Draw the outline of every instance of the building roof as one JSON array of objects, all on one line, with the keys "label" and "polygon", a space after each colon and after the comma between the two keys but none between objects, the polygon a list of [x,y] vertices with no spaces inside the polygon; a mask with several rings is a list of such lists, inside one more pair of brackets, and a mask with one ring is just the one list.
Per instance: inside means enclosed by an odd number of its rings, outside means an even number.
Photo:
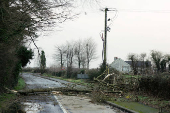
[{"label": "building roof", "polygon": [[110,64],[110,68],[111,67],[121,72],[127,72],[131,71],[131,66],[120,58],[118,58],[114,59],[114,61]]},{"label": "building roof", "polygon": [[[137,65],[138,67],[142,67],[143,65],[143,61],[138,61]],[[147,61],[146,60],[144,65],[146,66],[146,62],[150,65],[148,66],[151,67],[151,61]],[[131,65],[132,65],[132,61],[124,61],[127,63]]]},{"label": "building roof", "polygon": [[114,60],[110,65],[111,66],[116,65],[120,65],[121,64],[125,66],[131,66],[129,64],[124,61],[120,58],[118,58]]}]

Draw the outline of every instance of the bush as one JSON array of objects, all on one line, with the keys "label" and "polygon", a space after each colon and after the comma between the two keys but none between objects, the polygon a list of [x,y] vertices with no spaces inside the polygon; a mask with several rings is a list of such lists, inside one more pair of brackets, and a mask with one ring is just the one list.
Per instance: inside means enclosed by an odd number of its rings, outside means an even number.
[{"label": "bush", "polygon": [[77,79],[77,77],[78,71],[74,71],[73,73],[72,71],[71,78]]},{"label": "bush", "polygon": [[56,71],[56,76],[61,77],[62,75],[62,71],[58,71],[57,73]]},{"label": "bush", "polygon": [[[92,80],[94,79],[94,76],[96,78],[100,75],[104,73],[105,69],[104,65],[102,64],[100,64],[100,68],[98,69],[91,69],[87,71],[88,76],[89,74],[89,79]],[[121,73],[115,69],[113,68],[109,68],[109,73],[114,73],[118,75],[122,74]],[[105,75],[104,75],[100,78],[103,79],[104,79]]]},{"label": "bush", "polygon": [[82,69],[82,71],[81,69],[79,73],[84,74],[85,74],[85,69]]},{"label": "bush", "polygon": [[[40,68],[33,68],[33,73],[41,73],[42,71]],[[44,71],[43,69],[43,73],[48,73],[48,69],[45,69]]]},{"label": "bush", "polygon": [[26,68],[23,68],[22,71],[25,72],[33,72],[33,68],[28,68],[30,67]]},{"label": "bush", "polygon": [[114,73],[118,75],[119,75],[123,74],[117,70],[113,68],[109,68],[109,73]]},{"label": "bush", "polygon": [[89,77],[90,80],[93,80],[95,76],[96,79],[101,73],[98,69],[91,69],[87,71],[87,73]]},{"label": "bush", "polygon": [[170,77],[166,76],[156,75],[158,76],[148,76],[142,77],[139,81],[139,89],[144,92],[150,94],[154,96],[156,96],[164,98],[170,98]]},{"label": "bush", "polygon": [[59,77],[64,76],[64,75],[66,71],[63,71],[51,72],[52,71],[48,72],[52,74],[52,76],[56,76]]},{"label": "bush", "polygon": [[160,75],[170,76],[170,73],[168,72],[164,72]]}]

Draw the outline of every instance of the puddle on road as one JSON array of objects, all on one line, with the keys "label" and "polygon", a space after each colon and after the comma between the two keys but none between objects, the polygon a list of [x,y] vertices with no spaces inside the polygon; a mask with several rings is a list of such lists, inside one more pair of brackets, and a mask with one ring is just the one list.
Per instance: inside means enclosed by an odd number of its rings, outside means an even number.
[{"label": "puddle on road", "polygon": [[63,113],[63,111],[61,109],[58,105],[58,103],[56,99],[51,95],[44,95],[40,94],[42,95],[32,95],[23,97],[21,102],[23,111],[25,111],[27,113],[57,113],[55,112],[59,113]]},{"label": "puddle on road", "polygon": [[23,110],[27,112],[25,113],[36,113],[42,110],[43,108],[40,104],[36,103],[31,103],[25,102],[27,103],[21,103],[23,106],[24,107]]}]

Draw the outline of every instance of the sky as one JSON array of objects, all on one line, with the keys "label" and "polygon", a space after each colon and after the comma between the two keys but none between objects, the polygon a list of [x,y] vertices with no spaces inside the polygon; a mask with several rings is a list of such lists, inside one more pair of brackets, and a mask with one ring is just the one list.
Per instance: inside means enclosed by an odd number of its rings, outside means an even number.
[{"label": "sky", "polygon": [[[58,26],[52,28],[52,31],[41,31],[40,35],[35,44],[40,48],[45,51],[47,67],[58,64],[53,58],[53,56],[55,53],[55,45],[65,44],[67,40],[68,41],[74,41],[80,39],[92,38],[97,45],[97,53],[98,59],[90,63],[90,68],[94,68],[98,67],[101,62],[102,64],[102,53],[103,43],[100,35],[104,30],[104,12],[100,10],[105,8],[114,9],[118,11],[108,11],[108,17],[112,21],[108,21],[108,25],[111,29],[110,32],[107,32],[107,61],[109,64],[113,62],[115,57],[122,58],[120,59],[127,60],[128,53],[134,53],[139,54],[145,52],[148,58],[150,57],[150,51],[153,50],[161,51],[164,54],[170,54],[170,49],[167,47],[170,43],[170,1],[168,0],[100,0],[100,3],[88,5],[86,4],[79,7],[75,8],[73,12],[80,13],[77,17],[72,20],[69,20],[61,24],[59,28]],[[37,67],[37,61],[35,55],[35,59],[30,61],[32,62],[27,67]],[[35,47],[32,45],[30,47],[36,51]]]}]

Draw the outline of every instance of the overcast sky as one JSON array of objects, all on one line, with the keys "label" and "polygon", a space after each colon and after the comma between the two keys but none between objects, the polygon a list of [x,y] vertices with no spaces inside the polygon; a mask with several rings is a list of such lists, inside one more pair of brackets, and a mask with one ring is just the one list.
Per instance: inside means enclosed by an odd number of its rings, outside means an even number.
[{"label": "overcast sky", "polygon": [[[54,52],[55,54],[55,45],[58,45],[66,43],[66,41],[70,41],[92,37],[97,44],[97,54],[99,58],[90,64],[90,68],[94,68],[99,66],[102,61],[102,41],[100,35],[100,33],[104,31],[104,12],[100,11],[100,9],[109,8],[117,8],[117,16],[115,11],[108,12],[108,16],[112,21],[107,22],[111,29],[108,33],[107,39],[108,43],[107,50],[107,62],[110,63],[114,61],[114,57],[118,57],[124,60],[127,60],[127,55],[130,53],[135,53],[139,54],[144,52],[148,54],[148,57],[151,50],[156,50],[161,51],[165,54],[170,52],[169,46],[170,44],[170,0],[100,0],[102,1],[94,6],[87,6],[85,5],[74,10],[79,13],[82,13],[78,17],[73,20],[67,21],[63,24],[60,24],[61,28],[56,27],[51,31],[42,32],[42,33],[36,42],[37,46],[41,48],[45,51],[47,63],[48,67],[54,64],[57,64],[53,57]],[[36,61],[32,60],[29,66],[36,67]],[[33,45],[32,48],[36,48]]]}]

